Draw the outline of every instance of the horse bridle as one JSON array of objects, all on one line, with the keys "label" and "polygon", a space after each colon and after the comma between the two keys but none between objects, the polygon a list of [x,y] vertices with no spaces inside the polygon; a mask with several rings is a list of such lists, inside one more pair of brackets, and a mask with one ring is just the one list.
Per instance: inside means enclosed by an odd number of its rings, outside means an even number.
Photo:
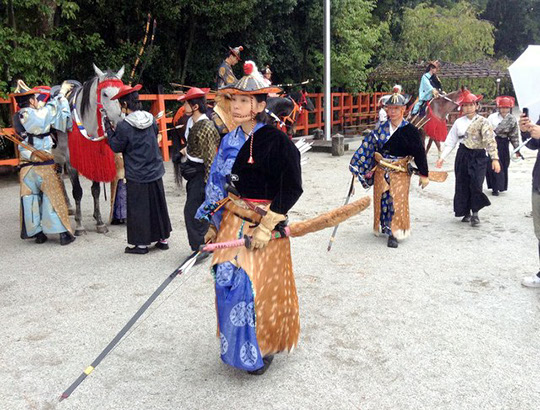
[{"label": "horse bridle", "polygon": [[107,79],[103,81],[98,81],[97,92],[97,101],[96,114],[98,126],[98,137],[100,138],[105,135],[104,126],[103,128],[102,110],[105,111],[103,105],[101,101],[101,92],[104,88],[111,87],[116,87],[120,88],[124,84],[121,80],[117,78],[110,78],[112,79]]}]

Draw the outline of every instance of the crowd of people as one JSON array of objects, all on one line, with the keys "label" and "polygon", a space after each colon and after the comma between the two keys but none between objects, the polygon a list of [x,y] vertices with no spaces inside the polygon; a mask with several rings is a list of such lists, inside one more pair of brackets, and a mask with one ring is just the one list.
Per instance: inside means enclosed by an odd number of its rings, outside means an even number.
[{"label": "crowd of people", "polygon": [[[303,193],[300,153],[289,137],[268,122],[266,108],[267,97],[283,90],[272,85],[270,67],[265,67],[263,76],[252,61],[244,63],[244,75],[238,80],[232,68],[241,60],[242,47],[230,48],[217,73],[218,95],[228,99],[236,127],[221,138],[214,123],[207,115],[207,90],[194,87],[180,97],[187,117],[183,134],[185,143],[179,149],[181,175],[187,180],[184,216],[189,245],[193,251],[210,242],[225,242],[244,237],[249,239],[246,247],[216,249],[210,263],[215,280],[216,304],[222,361],[232,366],[258,376],[268,369],[276,353],[292,350],[297,345],[300,327],[298,301],[292,267],[289,239],[272,240],[277,232],[284,232],[288,213]],[[374,232],[387,236],[387,247],[395,248],[410,232],[409,191],[412,172],[418,174],[420,187],[426,188],[435,174],[430,172],[421,131],[404,117],[411,98],[397,87],[381,100],[385,116],[364,139],[350,162],[350,169],[364,188],[374,187]],[[523,115],[518,124],[511,111],[515,103],[512,97],[497,97],[498,111],[486,119],[477,112],[482,98],[465,89],[457,102],[463,114],[450,129],[436,165],[439,169],[456,146],[454,214],[475,228],[480,224],[479,211],[491,203],[482,190],[485,176],[494,196],[508,189],[509,142],[517,149],[519,143],[519,127],[531,150],[540,148],[540,128]],[[73,126],[67,95],[72,87],[66,82],[56,96],[40,101],[42,93],[21,83],[13,95],[20,109],[14,116],[14,126],[23,143],[19,146],[21,161],[21,238],[34,238],[37,243],[45,242],[48,234],[59,234],[62,246],[73,242],[66,203],[52,155],[53,142],[50,134],[52,128],[63,131]],[[138,93],[142,86],[123,85],[112,99],[118,101],[124,118],[115,126],[104,117],[107,140],[111,150],[122,155],[125,170],[127,217],[127,254],[147,254],[152,243],[159,249],[167,250],[171,227],[162,179],[165,171],[158,144],[158,128],[154,116],[143,110]],[[445,94],[436,75],[440,63],[432,62],[422,77],[418,101],[412,111],[413,115],[424,115],[429,109],[429,102]],[[540,163],[537,159],[533,173],[533,218],[540,256]],[[540,272],[523,280],[525,286],[540,287]],[[209,255],[202,253],[199,262]]]}]

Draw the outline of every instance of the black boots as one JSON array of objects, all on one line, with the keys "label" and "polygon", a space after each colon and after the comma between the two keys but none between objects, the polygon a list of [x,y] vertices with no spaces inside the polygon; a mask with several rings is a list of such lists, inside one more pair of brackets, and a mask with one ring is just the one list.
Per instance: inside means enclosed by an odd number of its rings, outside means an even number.
[{"label": "black boots", "polygon": [[126,247],[125,249],[125,253],[132,254],[146,254],[149,252],[148,247],[142,247],[134,246],[132,247]]},{"label": "black boots", "polygon": [[42,232],[37,233],[39,234],[34,235],[35,241],[37,244],[41,244],[46,242],[48,239],[48,237]]},{"label": "black boots", "polygon": [[64,232],[60,234],[60,244],[63,246],[67,245],[73,242],[76,238],[69,232]]},{"label": "black boots", "polygon": [[167,242],[162,242],[158,241],[157,243],[156,241],[155,247],[161,250],[168,250],[169,248],[169,246]]},{"label": "black boots", "polygon": [[270,366],[274,358],[274,355],[271,355],[263,357],[263,367],[253,371],[248,371],[249,374],[254,375],[261,375],[265,373]]},{"label": "black boots", "polygon": [[391,248],[397,248],[398,246],[398,242],[396,238],[392,235],[391,234],[388,238],[387,246]]},{"label": "black boots", "polygon": [[472,227],[476,227],[480,225],[480,221],[478,215],[473,214],[471,218],[471,225]]},{"label": "black boots", "polygon": [[469,223],[471,220],[471,215],[469,214],[467,215],[466,215],[462,218],[461,222]]}]

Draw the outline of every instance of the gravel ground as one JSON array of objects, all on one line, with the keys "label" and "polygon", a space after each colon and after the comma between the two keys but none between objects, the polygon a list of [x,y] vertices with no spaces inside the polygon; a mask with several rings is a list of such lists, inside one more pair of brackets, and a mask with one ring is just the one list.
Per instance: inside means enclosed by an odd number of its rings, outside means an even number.
[{"label": "gravel ground", "polygon": [[[18,239],[18,183],[15,175],[0,176],[0,206],[4,228],[0,232],[0,311],[3,325],[0,334],[0,409],[329,409],[540,409],[540,291],[520,287],[520,277],[537,271],[538,259],[530,212],[530,187],[534,153],[525,150],[526,161],[511,165],[510,191],[492,200],[492,205],[480,213],[482,225],[474,229],[452,216],[453,171],[445,184],[431,183],[424,192],[418,188],[416,176],[411,191],[412,236],[395,249],[387,249],[385,239],[371,235],[372,208],[341,225],[332,252],[326,251],[330,230],[293,240],[293,256],[301,310],[302,333],[298,348],[291,355],[279,354],[267,374],[255,378],[222,364],[219,359],[213,289],[208,263],[175,280],[156,302],[132,335],[128,336],[66,401],[58,403],[58,397],[101,351],[153,291],[189,253],[183,220],[184,193],[175,186],[169,162],[165,182],[173,230],[170,251],[153,250],[147,255],[124,255],[125,227],[111,226],[108,234],[97,234],[93,228],[89,182],[85,180],[84,217],[88,233],[68,247],[60,247],[57,237],[42,245]],[[304,195],[291,212],[291,220],[306,219],[342,203],[347,190],[349,152],[342,158],[314,152],[304,170]],[[108,205],[102,201],[104,214],[108,216]],[[431,166],[436,158],[433,151],[429,157]],[[359,186],[355,198],[364,194]]]}]

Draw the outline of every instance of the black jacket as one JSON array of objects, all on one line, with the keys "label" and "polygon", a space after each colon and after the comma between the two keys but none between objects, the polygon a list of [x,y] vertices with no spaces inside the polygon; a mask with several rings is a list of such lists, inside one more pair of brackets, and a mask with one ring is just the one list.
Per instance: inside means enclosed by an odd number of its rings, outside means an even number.
[{"label": "black jacket", "polygon": [[[155,181],[161,178],[165,172],[163,161],[158,144],[157,139],[158,130],[156,122],[148,117],[148,113],[140,111],[131,114],[124,120],[119,123],[112,134],[108,131],[109,136],[108,141],[112,150],[117,153],[122,153],[124,161],[126,180],[139,183],[147,183]],[[145,121],[141,123],[132,120],[132,116],[137,113],[141,116],[146,116]]]},{"label": "black jacket", "polygon": [[[265,125],[258,130],[247,140],[239,151],[234,163],[231,173],[237,177],[235,185],[242,197],[252,199],[266,199],[271,201],[270,209],[274,212],[285,215],[297,201],[303,192],[301,175],[300,154],[293,142],[281,131],[270,125]],[[252,139],[253,141],[252,149],[254,164],[248,163]]]},{"label": "black jacket", "polygon": [[428,176],[429,174],[427,159],[425,151],[419,130],[410,123],[402,127],[398,128],[382,148],[382,153],[398,157],[412,156],[421,176]]},{"label": "black jacket", "polygon": [[[540,193],[540,140],[536,139],[531,139],[526,145],[529,149],[533,150],[537,150],[537,158],[534,166],[532,175],[533,179],[532,181],[533,189]],[[530,133],[526,132],[522,132],[522,140],[524,141],[531,137]],[[540,119],[537,123],[537,125],[540,125]]]}]

